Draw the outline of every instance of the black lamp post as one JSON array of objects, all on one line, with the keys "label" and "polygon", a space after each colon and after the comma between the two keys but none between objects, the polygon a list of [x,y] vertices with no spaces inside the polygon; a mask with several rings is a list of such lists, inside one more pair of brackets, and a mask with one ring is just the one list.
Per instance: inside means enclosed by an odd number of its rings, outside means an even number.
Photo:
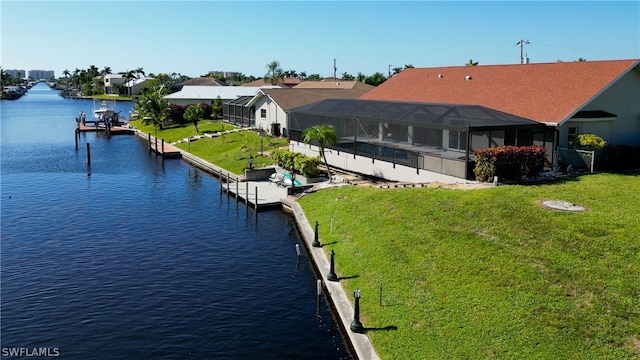
[{"label": "black lamp post", "polygon": [[354,332],[358,333],[362,333],[364,332],[364,328],[362,324],[359,319],[360,315],[359,301],[361,296],[361,293],[359,289],[354,290],[355,305],[354,314],[354,318],[350,326],[350,329]]},{"label": "black lamp post", "polygon": [[315,224],[314,241],[313,239],[312,246],[315,247],[321,247],[321,245],[319,241],[318,230],[318,221],[316,221]]},{"label": "black lamp post", "polygon": [[338,281],[338,278],[335,272],[334,267],[334,258],[335,254],[334,250],[331,250],[330,257],[331,255],[330,264],[330,270],[328,274],[327,275],[327,280],[332,281]]},{"label": "black lamp post", "polygon": [[252,155],[250,155],[248,159],[249,169],[252,170],[254,161],[254,159]]}]

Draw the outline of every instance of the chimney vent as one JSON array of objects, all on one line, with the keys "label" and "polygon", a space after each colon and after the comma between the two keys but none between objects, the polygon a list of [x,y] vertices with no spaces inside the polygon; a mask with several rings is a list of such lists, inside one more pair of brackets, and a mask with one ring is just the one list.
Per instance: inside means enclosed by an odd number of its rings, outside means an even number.
[{"label": "chimney vent", "polygon": [[472,77],[468,75],[464,78],[467,80],[471,80],[472,78]]}]

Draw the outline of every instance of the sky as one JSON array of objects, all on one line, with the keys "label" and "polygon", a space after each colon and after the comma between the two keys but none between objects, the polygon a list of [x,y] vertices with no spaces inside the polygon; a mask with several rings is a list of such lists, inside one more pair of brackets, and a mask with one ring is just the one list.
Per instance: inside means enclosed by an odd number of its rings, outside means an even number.
[{"label": "sky", "polygon": [[101,70],[107,66],[115,73],[141,68],[147,73],[176,73],[196,78],[211,71],[233,71],[262,78],[267,72],[267,64],[278,60],[282,69],[329,77],[336,73],[339,77],[342,73],[373,75],[376,71],[388,76],[389,69],[411,65],[418,67],[462,66],[472,60],[480,65],[520,64],[520,40],[526,40],[522,50],[531,63],[544,63],[560,61],[634,59],[640,58],[640,1],[302,1],[147,1],[143,0],[111,1],[0,0],[0,65],[3,69],[54,70],[56,77],[62,77],[63,70],[88,69],[92,64]]}]

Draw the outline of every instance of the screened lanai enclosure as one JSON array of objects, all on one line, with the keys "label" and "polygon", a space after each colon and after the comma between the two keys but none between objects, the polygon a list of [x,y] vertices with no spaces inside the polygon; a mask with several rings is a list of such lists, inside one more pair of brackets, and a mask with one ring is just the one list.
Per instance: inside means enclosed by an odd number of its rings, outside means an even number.
[{"label": "screened lanai enclosure", "polygon": [[465,179],[473,179],[474,150],[505,145],[523,146],[530,145],[539,145],[547,148],[549,166],[554,146],[554,130],[541,123],[481,106],[431,103],[345,99],[329,99],[293,109],[289,117],[290,138],[294,141],[303,141],[302,133],[305,129],[317,125],[325,124],[333,126],[337,131],[338,145],[329,147],[337,153],[370,158],[372,163],[379,161],[391,163],[395,169],[398,164],[413,169],[418,173],[423,170]]}]

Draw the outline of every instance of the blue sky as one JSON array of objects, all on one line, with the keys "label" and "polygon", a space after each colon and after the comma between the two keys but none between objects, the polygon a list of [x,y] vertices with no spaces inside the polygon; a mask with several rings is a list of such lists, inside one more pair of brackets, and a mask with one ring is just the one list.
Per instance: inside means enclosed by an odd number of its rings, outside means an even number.
[{"label": "blue sky", "polygon": [[259,77],[266,75],[266,64],[278,60],[283,70],[304,71],[308,74],[317,73],[324,77],[332,76],[335,58],[338,76],[344,72],[355,75],[359,72],[369,75],[410,64],[416,67],[460,66],[472,59],[482,65],[520,63],[520,48],[516,44],[520,39],[530,40],[523,48],[532,63],[570,61],[580,58],[595,60],[640,58],[640,1],[634,1],[407,1],[257,1],[58,1],[0,0],[1,40],[0,64],[3,69],[54,70],[57,77],[65,70],[85,69],[92,65],[102,68],[108,65],[114,73],[141,68],[147,73],[176,73],[196,77],[213,70],[236,71]]}]

